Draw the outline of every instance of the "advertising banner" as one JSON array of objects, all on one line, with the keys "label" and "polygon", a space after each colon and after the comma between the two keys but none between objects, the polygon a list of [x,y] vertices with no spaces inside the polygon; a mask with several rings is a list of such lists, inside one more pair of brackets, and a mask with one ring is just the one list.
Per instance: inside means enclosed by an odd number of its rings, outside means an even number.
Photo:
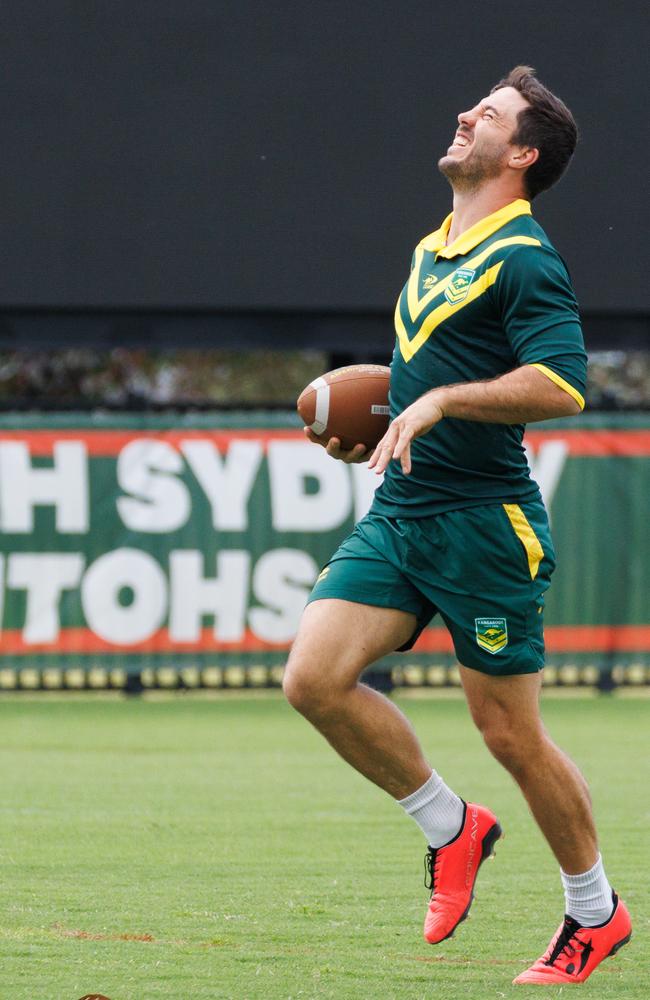
[{"label": "advertising banner", "polygon": [[[305,441],[293,415],[257,412],[182,416],[126,415],[6,415],[0,419],[0,645],[3,668],[113,665],[132,672],[163,666],[282,664],[310,589],[331,552],[369,506],[378,478],[363,465],[347,466],[330,459],[322,449]],[[631,664],[644,670],[650,663],[650,538],[647,499],[650,493],[650,419],[646,416],[583,416],[574,420],[530,426],[526,441],[530,462],[550,513],[558,561],[545,616],[549,664],[588,664],[598,669]],[[438,618],[423,634],[407,663],[450,665],[455,661],[449,636]],[[398,654],[390,661],[407,665]]]}]

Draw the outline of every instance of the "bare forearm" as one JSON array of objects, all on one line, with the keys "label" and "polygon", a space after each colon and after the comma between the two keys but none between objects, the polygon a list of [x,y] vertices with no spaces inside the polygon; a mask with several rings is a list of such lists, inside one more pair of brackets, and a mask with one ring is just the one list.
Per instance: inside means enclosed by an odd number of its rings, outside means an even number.
[{"label": "bare forearm", "polygon": [[565,416],[579,412],[580,408],[577,402],[541,372],[529,366],[525,366],[492,380],[445,386],[431,391],[423,399],[430,398],[438,404],[444,416],[471,421],[512,424],[524,423]]},{"label": "bare forearm", "polygon": [[446,418],[454,418],[472,421],[514,424],[570,415],[579,412],[580,406],[573,397],[536,368],[525,366],[492,380],[438,387],[420,397],[393,420],[370,458],[369,467],[379,473],[383,472],[391,459],[399,459],[404,474],[411,472],[410,444],[412,440],[426,433],[440,421]]}]

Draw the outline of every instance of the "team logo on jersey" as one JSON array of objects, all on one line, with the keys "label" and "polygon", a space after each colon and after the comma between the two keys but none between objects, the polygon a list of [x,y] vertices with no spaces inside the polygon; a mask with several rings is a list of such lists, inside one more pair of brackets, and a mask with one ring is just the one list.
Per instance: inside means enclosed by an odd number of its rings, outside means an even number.
[{"label": "team logo on jersey", "polygon": [[504,618],[475,618],[476,639],[477,644],[491,654],[495,654],[505,647],[508,643],[507,620]]},{"label": "team logo on jersey", "polygon": [[467,268],[458,268],[454,274],[450,282],[445,290],[445,297],[450,304],[454,305],[464,300],[468,293],[469,287],[476,273],[475,270]]},{"label": "team logo on jersey", "polygon": [[436,284],[438,280],[437,276],[431,274],[427,274],[423,281],[423,289],[428,290],[432,288]]},{"label": "team logo on jersey", "polygon": [[318,583],[325,579],[325,578],[328,574],[330,570],[330,566],[327,566],[322,570],[317,578],[316,583]]}]

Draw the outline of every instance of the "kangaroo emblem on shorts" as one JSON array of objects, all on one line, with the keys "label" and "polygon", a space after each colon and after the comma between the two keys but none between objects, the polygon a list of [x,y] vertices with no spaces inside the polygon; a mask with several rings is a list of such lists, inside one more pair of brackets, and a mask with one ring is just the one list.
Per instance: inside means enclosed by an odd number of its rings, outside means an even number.
[{"label": "kangaroo emblem on shorts", "polygon": [[492,654],[495,654],[505,647],[508,643],[507,620],[504,618],[475,618],[476,639],[477,645]]}]

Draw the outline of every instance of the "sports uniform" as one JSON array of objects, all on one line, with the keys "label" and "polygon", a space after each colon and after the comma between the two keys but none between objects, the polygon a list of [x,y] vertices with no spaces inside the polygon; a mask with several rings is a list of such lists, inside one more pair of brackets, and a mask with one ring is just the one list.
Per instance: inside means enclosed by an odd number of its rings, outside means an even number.
[{"label": "sports uniform", "polygon": [[[438,610],[451,633],[459,662],[486,673],[500,675],[537,672],[543,665],[543,597],[556,561],[538,486],[531,478],[522,443],[524,426],[478,422],[445,418],[411,444],[412,472],[405,476],[398,462],[390,462],[368,515],[360,521],[322,572],[309,599],[337,598],[413,612],[418,623],[407,649]],[[410,275],[395,309],[396,343],[391,366],[391,419],[432,388],[494,378],[523,365],[533,365],[584,407],[586,360],[576,301],[565,264],[532,216],[529,203],[520,198],[475,224],[447,247],[452,216],[416,246]]]},{"label": "sports uniform", "polygon": [[[564,415],[583,407],[586,361],[576,303],[565,265],[517,192],[536,195],[558,181],[574,150],[578,132],[569,109],[536,79],[530,67],[518,66],[470,110],[460,114],[454,140],[438,166],[452,186],[458,218],[450,216],[415,248],[411,274],[395,309],[396,342],[391,371],[391,424],[369,464],[385,474],[370,510],[324,568],[309,599],[341,598],[328,606],[311,608],[294,648],[285,685],[289,698],[351,764],[394,797],[427,838],[426,872],[431,895],[424,925],[425,940],[436,945],[450,937],[470,911],[478,870],[503,832],[497,816],[486,806],[462,800],[430,766],[400,710],[355,681],[389,635],[404,637],[404,616],[360,613],[359,603],[411,612],[417,626],[406,649],[433,615],[439,611],[452,636],[470,710],[488,748],[517,781],[560,864],[566,917],[543,956],[515,979],[516,983],[582,983],[604,959],[628,942],[632,927],[625,904],[614,894],[605,873],[585,785],[570,762],[543,730],[538,709],[539,681],[533,676],[543,665],[543,596],[555,564],[547,519],[537,485],[532,481],[522,446],[524,426],[507,422],[520,416]],[[375,623],[376,635],[350,636],[349,655],[338,663],[329,688],[320,677],[340,648],[340,635],[329,645],[327,627],[343,627],[345,636],[362,622]],[[459,232],[481,204],[502,204],[501,209]],[[359,460],[358,451],[343,452],[330,442],[328,453],[348,461]],[[468,419],[480,415],[494,423]],[[461,234],[447,245],[450,232]]]}]

